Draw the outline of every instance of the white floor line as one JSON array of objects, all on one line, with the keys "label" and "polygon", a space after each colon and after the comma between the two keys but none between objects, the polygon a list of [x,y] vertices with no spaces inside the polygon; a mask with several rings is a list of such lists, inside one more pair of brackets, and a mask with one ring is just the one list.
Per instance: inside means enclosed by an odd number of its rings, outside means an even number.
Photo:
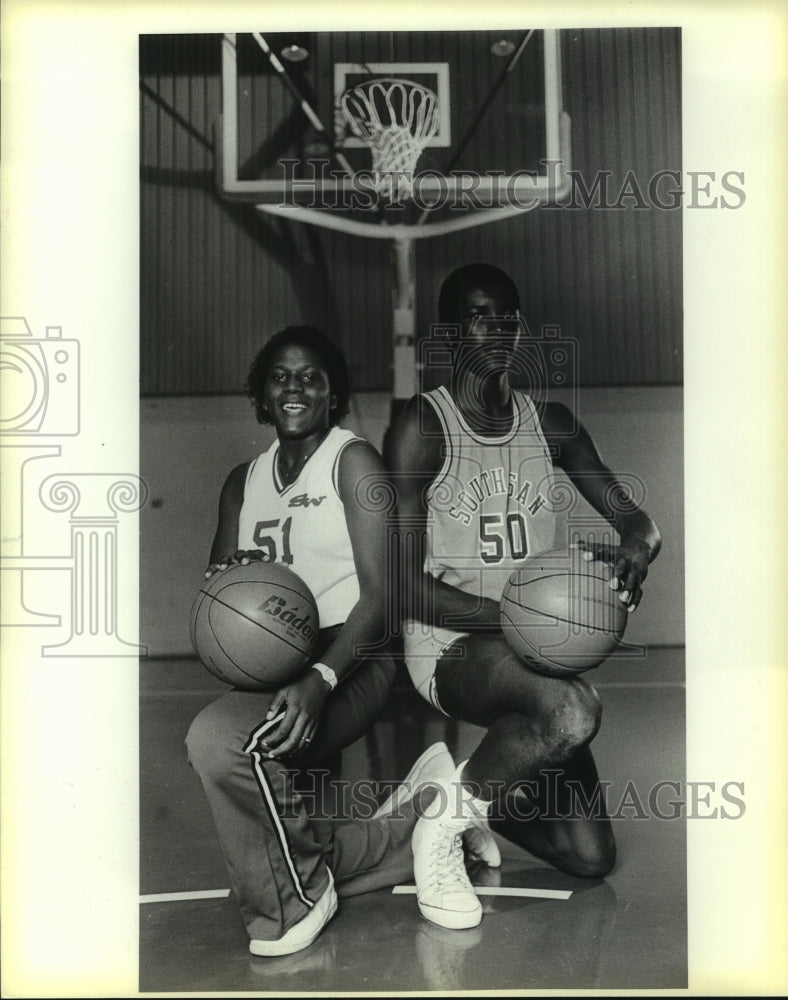
[{"label": "white floor line", "polygon": [[139,692],[140,698],[153,698],[157,699],[175,697],[194,697],[205,698],[213,695],[217,697],[223,693],[221,689],[209,688],[197,688],[161,689],[146,689]]},{"label": "white floor line", "polygon": [[609,682],[602,681],[598,682],[593,682],[593,686],[598,689],[621,688],[685,688],[685,682],[681,681],[655,681]]},{"label": "white floor line", "polygon": [[[557,899],[567,899],[572,895],[572,891],[534,889],[511,887],[495,887],[475,886],[475,892],[481,896],[500,896]],[[230,893],[229,889],[207,890],[141,895],[139,900],[141,904],[221,898],[227,898]],[[416,887],[408,885],[399,885],[392,888],[392,894],[416,894]]]},{"label": "white floor line", "polygon": [[[474,886],[475,893],[480,896],[494,896],[527,897],[555,899],[567,899],[572,895],[572,891],[532,889],[527,888]],[[392,890],[392,894],[416,894],[416,887],[408,885],[397,885]]]},{"label": "white floor line", "polygon": [[157,903],[177,901],[219,898],[224,898],[228,897],[230,893],[230,889],[219,889],[215,890],[208,890],[140,895],[140,903]]}]

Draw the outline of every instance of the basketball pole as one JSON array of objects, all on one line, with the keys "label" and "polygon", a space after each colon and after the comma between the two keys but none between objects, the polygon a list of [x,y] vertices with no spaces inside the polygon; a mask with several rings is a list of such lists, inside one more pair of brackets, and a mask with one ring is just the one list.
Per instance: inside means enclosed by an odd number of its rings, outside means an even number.
[{"label": "basketball pole", "polygon": [[405,402],[417,391],[414,351],[416,319],[415,298],[415,242],[409,238],[400,238],[392,241],[394,277],[393,298],[393,326],[394,356],[393,399]]},{"label": "basketball pole", "polygon": [[385,432],[383,448],[385,458],[387,454],[390,428],[408,400],[418,391],[417,362],[415,351],[416,315],[415,294],[416,288],[415,243],[411,237],[399,237],[391,240],[392,266],[394,277],[392,293],[393,380],[389,427]]}]

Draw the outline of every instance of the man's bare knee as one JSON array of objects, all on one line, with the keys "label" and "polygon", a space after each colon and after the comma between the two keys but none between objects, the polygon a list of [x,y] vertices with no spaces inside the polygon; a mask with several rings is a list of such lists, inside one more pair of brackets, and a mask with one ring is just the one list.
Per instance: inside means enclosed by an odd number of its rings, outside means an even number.
[{"label": "man's bare knee", "polygon": [[586,844],[582,848],[578,848],[565,852],[562,857],[556,859],[556,865],[568,873],[579,877],[590,878],[601,878],[607,875],[613,869],[616,859],[616,846],[612,836],[608,840]]},{"label": "man's bare knee", "polygon": [[580,679],[568,681],[559,698],[544,721],[549,740],[554,750],[564,757],[576,752],[591,742],[600,727],[602,710],[601,703],[594,689]]}]

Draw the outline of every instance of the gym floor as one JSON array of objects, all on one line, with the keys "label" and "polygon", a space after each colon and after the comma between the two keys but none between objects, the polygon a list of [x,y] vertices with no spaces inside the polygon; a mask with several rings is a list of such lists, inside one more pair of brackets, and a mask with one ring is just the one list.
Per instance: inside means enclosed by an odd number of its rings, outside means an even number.
[{"label": "gym floor", "polygon": [[[230,894],[223,860],[200,784],[185,759],[184,738],[192,717],[225,689],[191,659],[142,660],[140,721],[141,839],[140,993],[234,992],[304,993],[580,989],[679,989],[687,987],[686,824],[684,818],[669,819],[671,794],[651,795],[658,782],[685,782],[684,649],[648,648],[645,659],[610,661],[594,671],[593,682],[604,703],[603,723],[593,747],[601,778],[610,784],[607,803],[614,814],[618,851],[616,867],[603,881],[568,877],[505,840],[500,841],[504,861],[501,870],[481,869],[474,874],[476,884],[484,887],[484,917],[478,929],[446,931],[421,918],[413,895],[384,890],[341,901],[338,913],[314,945],[296,955],[274,959],[252,958],[240,915]],[[424,747],[443,739],[459,761],[479,742],[482,730],[444,718],[419,698],[402,677],[376,726],[344,754],[344,778],[402,779]],[[569,892],[568,896],[496,894],[499,888]]]}]

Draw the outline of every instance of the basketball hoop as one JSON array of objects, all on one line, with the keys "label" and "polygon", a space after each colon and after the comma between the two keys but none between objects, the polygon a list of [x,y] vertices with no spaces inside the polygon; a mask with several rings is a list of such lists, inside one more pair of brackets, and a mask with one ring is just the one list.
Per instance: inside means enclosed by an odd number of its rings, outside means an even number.
[{"label": "basketball hoop", "polygon": [[380,77],[349,89],[341,97],[341,109],[353,133],[371,148],[374,191],[397,203],[413,194],[413,173],[420,154],[428,142],[438,132],[439,122],[436,94],[428,88],[406,79]]}]

